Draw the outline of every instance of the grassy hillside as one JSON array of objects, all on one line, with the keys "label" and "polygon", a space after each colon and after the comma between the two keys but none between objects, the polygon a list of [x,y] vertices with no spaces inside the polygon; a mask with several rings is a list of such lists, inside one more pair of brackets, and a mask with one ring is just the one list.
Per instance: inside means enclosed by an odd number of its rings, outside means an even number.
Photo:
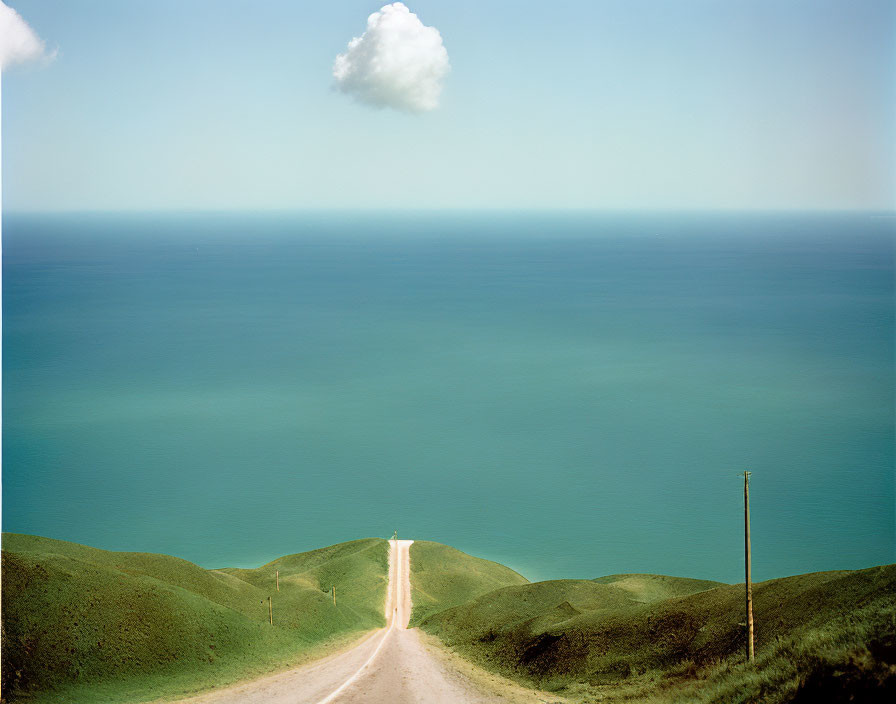
[{"label": "grassy hillside", "polygon": [[[438,623],[443,636],[450,632],[463,633],[465,639],[474,642],[495,643],[504,629],[515,625],[529,632],[541,632],[556,624],[565,623],[583,615],[601,615],[624,614],[640,607],[642,594],[633,595],[629,588],[619,587],[614,583],[606,584],[591,580],[553,580],[507,587],[489,592],[458,607],[441,612],[423,620],[424,629],[433,631]],[[676,578],[640,574],[642,584],[648,584],[652,576],[661,584],[675,584]],[[681,584],[671,591],[686,591],[686,583],[698,580],[680,580]],[[653,594],[660,588],[645,587]]]},{"label": "grassy hillside", "polygon": [[478,663],[528,684],[586,701],[598,696],[604,700],[766,702],[789,702],[798,690],[806,697],[811,688],[830,689],[825,679],[853,667],[852,688],[874,681],[873,691],[896,686],[896,565],[859,571],[808,574],[754,585],[758,668],[744,666],[743,585],[726,585],[648,575],[624,575],[592,581],[562,580],[500,589],[426,618],[421,627]]},{"label": "grassy hillside", "polygon": [[[163,555],[109,552],[67,542],[16,534],[3,534],[2,667],[4,701],[54,702],[133,701],[178,694],[276,669],[325,644],[384,624],[383,609],[387,579],[387,541],[378,539],[359,540],[282,558],[255,570],[205,570],[184,560]],[[273,596],[274,626],[269,625],[268,596]],[[335,584],[339,605],[333,606],[329,591]],[[276,592],[275,571],[280,570],[280,591]]]},{"label": "grassy hillside", "polygon": [[678,596],[683,596],[725,585],[721,582],[648,574],[619,574],[593,579],[595,583],[611,585],[628,593],[631,600],[643,603],[650,603]]},{"label": "grassy hillside", "polygon": [[495,562],[474,557],[446,545],[427,541],[415,541],[410,548],[410,561],[413,610],[410,625],[415,626],[429,615],[463,603],[501,587],[529,583],[526,579],[509,568]]}]

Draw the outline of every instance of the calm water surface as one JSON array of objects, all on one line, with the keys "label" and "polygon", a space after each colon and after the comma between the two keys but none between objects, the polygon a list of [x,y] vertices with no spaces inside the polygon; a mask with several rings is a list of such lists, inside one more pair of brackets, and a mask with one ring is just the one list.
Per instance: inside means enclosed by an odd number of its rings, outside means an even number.
[{"label": "calm water surface", "polygon": [[166,552],[208,566],[255,566],[280,555],[368,535],[427,538],[505,562],[533,579],[642,571],[738,581],[741,574],[741,470],[752,470],[755,578],[894,562],[893,218],[858,215],[335,215],[248,215],[6,215],[3,232],[3,530],[52,536],[110,549]]}]

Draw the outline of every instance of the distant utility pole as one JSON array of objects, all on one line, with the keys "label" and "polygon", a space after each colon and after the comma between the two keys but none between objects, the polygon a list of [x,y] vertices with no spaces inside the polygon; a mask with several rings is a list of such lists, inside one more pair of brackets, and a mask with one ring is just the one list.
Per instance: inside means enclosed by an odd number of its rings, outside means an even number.
[{"label": "distant utility pole", "polygon": [[280,591],[279,586],[279,570],[277,570],[276,573],[276,588],[278,592]]},{"label": "distant utility pole", "polygon": [[335,607],[336,605],[336,588],[334,584],[332,587],[332,593],[333,603]]},{"label": "distant utility pole", "polygon": [[272,597],[268,596],[269,606],[269,611],[270,625],[273,625],[272,604]]},{"label": "distant utility pole", "polygon": [[754,662],[754,628],[752,602],[751,557],[750,526],[749,497],[749,477],[752,472],[744,471],[744,506],[745,528],[745,574],[746,608],[747,646],[747,658],[749,662]]}]

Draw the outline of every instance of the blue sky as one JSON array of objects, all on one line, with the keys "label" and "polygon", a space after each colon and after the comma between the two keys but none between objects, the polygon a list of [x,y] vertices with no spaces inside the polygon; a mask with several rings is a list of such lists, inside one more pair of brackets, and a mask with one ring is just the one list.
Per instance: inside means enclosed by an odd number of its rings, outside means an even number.
[{"label": "blue sky", "polygon": [[153,2],[10,0],[57,56],[51,63],[14,67],[3,75],[3,205],[6,211],[203,209],[418,208],[893,209],[896,186],[896,21],[892,2],[718,0],[669,2],[559,0],[551,3],[420,0],[408,2],[410,9],[441,32],[451,65],[438,110],[416,115],[365,106],[334,89],[333,61],[383,3],[348,0],[337,2],[242,2],[158,0]]}]

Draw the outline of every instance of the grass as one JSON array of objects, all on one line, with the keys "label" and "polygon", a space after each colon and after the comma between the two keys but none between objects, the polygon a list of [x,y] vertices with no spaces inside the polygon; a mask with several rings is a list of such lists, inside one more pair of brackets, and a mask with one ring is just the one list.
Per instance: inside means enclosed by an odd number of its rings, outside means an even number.
[{"label": "grass", "polygon": [[619,574],[593,579],[594,583],[611,585],[628,593],[631,600],[643,603],[650,603],[678,596],[683,596],[725,585],[721,582],[648,574]]},{"label": "grass", "polygon": [[[109,552],[67,542],[17,534],[3,534],[2,673],[4,702],[132,702],[186,694],[281,668],[384,623],[383,610],[387,580],[387,540],[364,539],[282,558],[256,569],[206,570],[184,560],[163,555]],[[274,627],[269,624],[267,596],[273,597]],[[337,586],[337,606],[333,605],[329,588]],[[276,592],[275,571],[280,570],[280,591]]]},{"label": "grass", "polygon": [[578,701],[708,702],[784,702],[802,692],[812,702],[810,692],[831,692],[831,678],[850,691],[875,683],[872,690],[896,686],[896,650],[890,645],[896,632],[896,565],[852,572],[817,573],[754,584],[754,609],[757,625],[757,663],[744,665],[743,585],[724,585],[652,575],[626,575],[594,580],[562,580],[502,588],[425,618],[420,626],[475,663],[527,685],[554,692]]},{"label": "grass", "polygon": [[488,592],[504,586],[525,584],[529,581],[509,568],[498,563],[474,557],[446,545],[427,541],[415,541],[410,548],[410,575],[413,608],[410,625],[415,627],[429,615],[466,602]]},{"label": "grass", "polygon": [[[754,584],[757,660],[744,663],[743,586],[646,574],[615,575],[594,580],[556,580],[532,583],[508,568],[436,543],[417,541],[411,546],[412,620],[461,655],[490,671],[576,702],[641,702],[648,704],[887,702],[896,700],[896,565],[846,572],[821,572]],[[111,552],[35,536],[3,534],[2,702],[49,703],[137,702],[182,696],[297,664],[384,624],[382,609],[387,581],[388,543],[381,539],[364,539],[281,558],[259,568],[206,570],[186,561],[162,555]],[[273,596],[274,627],[268,621],[267,596]],[[333,605],[330,590],[335,584],[338,606]],[[280,570],[280,592],[274,576]]]},{"label": "grass", "polygon": [[893,702],[896,695],[896,617],[891,600],[888,605],[882,600],[825,622],[820,622],[785,638],[779,638],[758,654],[755,664],[749,665],[730,658],[707,667],[701,677],[684,678],[679,687],[670,690],[665,700],[672,704],[692,702],[699,704],[721,701],[739,704],[761,700],[770,704],[832,702]]}]

